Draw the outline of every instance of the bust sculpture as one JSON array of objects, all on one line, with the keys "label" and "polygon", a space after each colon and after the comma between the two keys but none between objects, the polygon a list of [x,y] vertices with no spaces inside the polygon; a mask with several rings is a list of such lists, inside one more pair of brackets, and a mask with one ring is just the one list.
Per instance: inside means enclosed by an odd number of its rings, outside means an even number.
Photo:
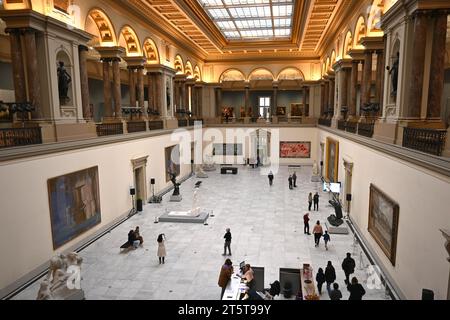
[{"label": "bust sculpture", "polygon": [[67,71],[65,67],[64,62],[60,61],[58,67],[57,71],[58,81],[58,86],[59,96],[61,103],[62,104],[66,104],[69,98],[68,95],[69,84],[72,82],[70,74]]},{"label": "bust sculpture", "polygon": [[37,296],[37,300],[65,300],[84,299],[84,293],[81,289],[81,266],[83,259],[76,253],[70,253],[66,255],[61,254],[52,258],[50,261],[50,265],[48,273],[41,285]]}]

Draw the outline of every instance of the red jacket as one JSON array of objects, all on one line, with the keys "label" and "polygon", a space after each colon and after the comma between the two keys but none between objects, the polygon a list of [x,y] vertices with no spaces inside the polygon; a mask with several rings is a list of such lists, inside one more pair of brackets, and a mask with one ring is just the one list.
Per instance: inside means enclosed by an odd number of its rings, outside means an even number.
[{"label": "red jacket", "polygon": [[304,223],[307,224],[310,220],[309,216],[305,214],[303,218],[304,219]]}]

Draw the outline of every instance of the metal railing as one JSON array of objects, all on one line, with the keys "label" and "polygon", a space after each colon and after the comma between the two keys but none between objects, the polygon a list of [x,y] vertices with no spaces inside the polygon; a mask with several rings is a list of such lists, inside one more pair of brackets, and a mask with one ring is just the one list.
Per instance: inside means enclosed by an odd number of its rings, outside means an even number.
[{"label": "metal railing", "polygon": [[346,129],[347,122],[344,120],[338,120],[338,129],[341,130],[345,131]]},{"label": "metal railing", "polygon": [[99,137],[102,136],[116,135],[123,134],[123,127],[122,123],[105,123],[103,124],[97,124],[97,134]]},{"label": "metal railing", "polygon": [[128,133],[142,132],[146,131],[146,122],[144,121],[134,121],[130,122],[127,122],[127,129]]},{"label": "metal railing", "polygon": [[164,128],[164,126],[163,121],[159,120],[155,120],[153,121],[149,121],[149,130],[163,130]]},{"label": "metal railing", "polygon": [[0,129],[0,148],[5,148],[30,145],[38,144],[42,144],[42,136],[40,127],[30,127],[28,128],[14,128]]},{"label": "metal railing", "polygon": [[358,135],[364,136],[367,137],[372,138],[374,133],[374,123],[358,123]]},{"label": "metal railing", "polygon": [[404,128],[403,139],[403,147],[404,147],[420,151],[437,156],[441,156],[443,150],[445,146],[447,130],[412,128]]},{"label": "metal railing", "polygon": [[331,121],[332,123],[331,119],[318,118],[320,119],[318,121],[319,125],[328,126],[326,127],[331,127]]},{"label": "metal railing", "polygon": [[346,124],[346,131],[352,133],[356,134],[357,132],[357,127],[358,123],[357,122],[347,121]]}]

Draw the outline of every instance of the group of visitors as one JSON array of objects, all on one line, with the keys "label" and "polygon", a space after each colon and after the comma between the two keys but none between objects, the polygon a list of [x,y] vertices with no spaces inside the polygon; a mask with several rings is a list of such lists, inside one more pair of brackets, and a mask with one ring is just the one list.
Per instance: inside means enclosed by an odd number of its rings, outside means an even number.
[{"label": "group of visitors", "polygon": [[312,193],[309,193],[308,200],[308,211],[311,211],[311,208],[314,202],[314,211],[319,211],[319,199],[320,197],[317,191],[313,197]]},{"label": "group of visitors", "polygon": [[[128,245],[137,248],[144,243],[143,237],[140,234],[140,230],[138,225],[135,230],[130,230],[128,234]],[[157,251],[157,255],[159,259],[159,264],[164,264],[165,262],[166,251],[165,246],[165,234],[159,234],[157,238],[157,242],[158,246]]]},{"label": "group of visitors", "polygon": [[[339,289],[339,284],[335,283],[336,279],[336,274],[335,269],[331,261],[328,261],[327,268],[326,266],[325,271],[321,268],[319,268],[316,279],[319,295],[323,294],[322,293],[322,287],[325,282],[327,286],[327,291],[331,300],[338,300],[342,299],[342,293]],[[353,277],[350,284],[349,279],[350,275],[354,273],[355,265],[355,261],[348,252],[346,257],[342,263],[342,268],[345,274],[346,278],[345,282],[347,289],[350,293],[349,300],[362,300],[362,298],[366,292],[362,285],[358,281],[357,277]],[[331,285],[333,285],[333,289],[331,289]]]},{"label": "group of visitors", "polygon": [[[322,226],[319,220],[318,220],[315,225],[313,231],[314,236],[315,240],[315,247],[319,247],[320,243],[320,240],[323,236],[325,244],[325,249],[328,250],[328,243],[331,239],[329,234],[328,231],[324,231]],[[304,224],[304,234],[309,235],[310,235],[310,228],[309,223],[310,219],[309,217],[309,213],[307,213],[303,216]]]},{"label": "group of visitors", "polygon": [[[252,300],[261,299],[257,294],[255,290],[255,285],[254,272],[250,264],[245,264],[241,271],[241,274],[237,275],[243,280],[246,285],[247,289],[243,295],[241,300]],[[234,268],[230,259],[226,259],[224,264],[221,268],[218,283],[219,287],[221,287],[221,299],[222,299],[228,285],[234,272]]]}]

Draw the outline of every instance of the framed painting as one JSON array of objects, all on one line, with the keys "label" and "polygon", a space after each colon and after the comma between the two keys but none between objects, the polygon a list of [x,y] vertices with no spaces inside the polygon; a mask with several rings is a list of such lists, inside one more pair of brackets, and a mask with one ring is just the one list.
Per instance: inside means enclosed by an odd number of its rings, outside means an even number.
[{"label": "framed painting", "polygon": [[280,143],[280,158],[310,158],[311,156],[311,142],[289,142],[283,141],[281,142]]},{"label": "framed painting", "polygon": [[296,117],[304,116],[303,115],[303,104],[296,103],[292,103],[294,104],[291,104],[291,116]]},{"label": "framed painting", "polygon": [[178,177],[180,174],[180,149],[179,145],[176,145],[165,148],[165,154],[166,176],[166,182],[170,181],[170,173],[174,173]]},{"label": "framed painting", "polygon": [[339,152],[339,143],[338,141],[328,137],[327,139],[326,150],[326,177],[327,178],[329,182],[338,182],[338,174]]},{"label": "framed painting", "polygon": [[53,245],[55,250],[88,230],[101,223],[101,215],[99,189],[98,166],[53,178],[48,180],[48,189]]},{"label": "framed painting", "polygon": [[399,217],[399,205],[393,200],[374,185],[372,183],[370,186],[369,213],[368,231],[389,259],[394,267],[395,266],[396,256],[397,240]]}]

